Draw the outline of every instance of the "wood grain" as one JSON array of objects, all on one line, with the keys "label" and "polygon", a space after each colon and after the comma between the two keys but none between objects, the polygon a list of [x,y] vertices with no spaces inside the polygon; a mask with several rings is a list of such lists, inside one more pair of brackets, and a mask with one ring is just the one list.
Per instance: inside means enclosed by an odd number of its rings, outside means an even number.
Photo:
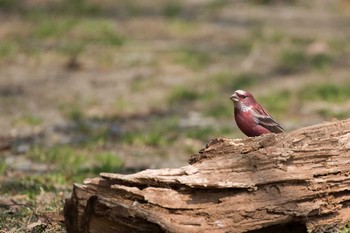
[{"label": "wood grain", "polygon": [[65,219],[68,232],[216,232],[273,232],[307,232],[335,232],[350,220],[350,120],[323,123],[282,134],[270,134],[258,137],[239,139],[218,138],[210,141],[206,147],[189,159],[190,165],[174,169],[164,169],[146,170],[130,175],[103,173],[98,177],[84,180],[84,184],[75,184],[72,196],[65,204]]}]

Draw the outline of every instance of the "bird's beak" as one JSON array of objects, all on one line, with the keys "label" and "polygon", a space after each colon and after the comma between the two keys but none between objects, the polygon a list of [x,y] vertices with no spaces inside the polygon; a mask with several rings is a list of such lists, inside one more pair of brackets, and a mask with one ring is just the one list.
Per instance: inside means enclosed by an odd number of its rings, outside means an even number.
[{"label": "bird's beak", "polygon": [[230,99],[234,102],[238,102],[239,100],[239,99],[236,93],[232,94],[234,95],[231,95]]}]

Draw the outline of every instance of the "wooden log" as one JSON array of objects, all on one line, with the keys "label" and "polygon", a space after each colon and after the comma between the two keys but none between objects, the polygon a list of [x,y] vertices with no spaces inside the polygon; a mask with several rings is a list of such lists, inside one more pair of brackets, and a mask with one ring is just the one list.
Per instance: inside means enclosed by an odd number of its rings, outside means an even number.
[{"label": "wooden log", "polygon": [[190,158],[188,166],[172,169],[151,169],[128,175],[103,173],[99,177],[85,180],[83,184],[75,184],[71,198],[66,200],[64,211],[67,232],[212,232],[335,232],[350,220],[350,119],[342,121],[328,122],[282,134],[270,134],[252,138],[236,139],[220,138],[210,141],[206,147]]}]

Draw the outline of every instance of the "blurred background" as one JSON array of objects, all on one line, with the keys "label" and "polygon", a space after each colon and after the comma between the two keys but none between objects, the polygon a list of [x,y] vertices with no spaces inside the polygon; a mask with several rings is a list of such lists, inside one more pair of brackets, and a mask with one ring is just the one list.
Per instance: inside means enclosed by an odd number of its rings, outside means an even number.
[{"label": "blurred background", "polygon": [[312,0],[308,1],[288,0],[146,0],[0,0],[0,149],[0,232],[20,232],[40,227],[47,232],[64,232],[61,213],[64,197],[69,196],[74,182],[82,182],[83,178],[98,176],[99,172],[131,173],[148,168],[177,167],[186,165],[189,157],[200,150],[211,139],[218,137],[240,138],[245,137],[238,129],[233,120],[233,107],[229,97],[237,88],[252,92],[257,99],[287,131],[333,119],[344,119],[350,117],[350,0]]}]

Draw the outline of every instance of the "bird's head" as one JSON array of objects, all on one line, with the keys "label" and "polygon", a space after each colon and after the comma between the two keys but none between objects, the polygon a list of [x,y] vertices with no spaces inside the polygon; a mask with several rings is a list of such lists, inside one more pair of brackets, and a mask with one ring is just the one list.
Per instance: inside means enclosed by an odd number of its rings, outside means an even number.
[{"label": "bird's head", "polygon": [[257,102],[256,101],[252,94],[246,91],[242,90],[236,90],[232,96],[230,98],[233,102],[235,106],[246,106],[248,107],[253,105]]}]

